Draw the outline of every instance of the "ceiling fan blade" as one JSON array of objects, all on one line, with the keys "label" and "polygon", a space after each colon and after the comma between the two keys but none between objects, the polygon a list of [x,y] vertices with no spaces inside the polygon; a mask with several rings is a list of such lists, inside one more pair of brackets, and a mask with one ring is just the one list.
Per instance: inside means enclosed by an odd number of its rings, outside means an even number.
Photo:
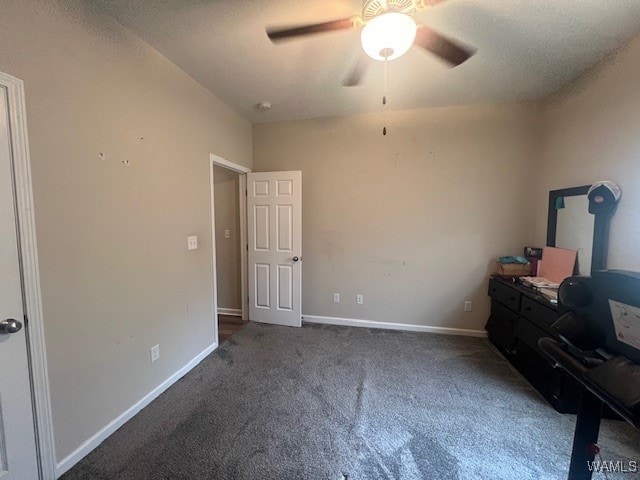
[{"label": "ceiling fan blade", "polygon": [[347,87],[360,85],[366,72],[366,71],[370,64],[372,59],[360,48],[360,53],[357,59],[348,75],[344,79],[342,85]]},{"label": "ceiling fan blade", "polygon": [[454,67],[463,63],[475,54],[476,50],[471,48],[462,46],[453,40],[446,37],[424,26],[417,28],[414,44],[425,49],[445,61]]},{"label": "ceiling fan blade", "polygon": [[282,29],[275,29],[267,28],[266,31],[267,35],[272,41],[285,40],[294,37],[315,34],[348,29],[352,28],[354,26],[354,22],[352,18],[349,18],[315,24],[311,24],[297,27]]}]

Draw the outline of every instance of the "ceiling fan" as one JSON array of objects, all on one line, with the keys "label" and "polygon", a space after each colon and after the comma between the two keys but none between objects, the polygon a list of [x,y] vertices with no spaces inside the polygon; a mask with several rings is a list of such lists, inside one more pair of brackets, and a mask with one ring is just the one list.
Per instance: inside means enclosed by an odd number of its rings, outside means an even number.
[{"label": "ceiling fan", "polygon": [[438,33],[426,26],[416,24],[413,17],[416,11],[430,8],[445,0],[367,0],[364,4],[362,15],[332,21],[285,28],[266,28],[267,35],[274,43],[302,36],[362,27],[361,40],[364,54],[360,55],[354,66],[343,82],[343,86],[355,86],[360,84],[369,63],[369,57],[378,60],[392,60],[401,56],[415,45],[428,51],[444,61],[452,67],[462,64],[475,53],[475,49],[465,46],[454,40]]}]

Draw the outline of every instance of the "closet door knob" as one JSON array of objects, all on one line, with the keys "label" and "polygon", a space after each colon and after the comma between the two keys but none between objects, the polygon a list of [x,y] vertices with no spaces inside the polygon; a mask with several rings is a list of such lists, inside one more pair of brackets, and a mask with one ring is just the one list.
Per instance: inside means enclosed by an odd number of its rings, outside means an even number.
[{"label": "closet door knob", "polygon": [[22,323],[14,319],[7,319],[0,322],[0,334],[12,334],[20,331],[22,327]]},{"label": "closet door knob", "polygon": [[299,261],[299,257],[298,256],[294,256],[292,260],[295,262],[298,262]]}]

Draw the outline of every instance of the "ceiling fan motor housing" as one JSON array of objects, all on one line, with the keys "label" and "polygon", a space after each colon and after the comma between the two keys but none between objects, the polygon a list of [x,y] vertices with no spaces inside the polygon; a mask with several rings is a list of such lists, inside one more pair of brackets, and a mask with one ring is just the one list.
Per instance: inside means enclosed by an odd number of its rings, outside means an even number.
[{"label": "ceiling fan motor housing", "polygon": [[364,3],[362,15],[365,22],[366,22],[388,11],[394,11],[402,13],[412,17],[416,11],[416,4],[414,0],[368,0]]}]

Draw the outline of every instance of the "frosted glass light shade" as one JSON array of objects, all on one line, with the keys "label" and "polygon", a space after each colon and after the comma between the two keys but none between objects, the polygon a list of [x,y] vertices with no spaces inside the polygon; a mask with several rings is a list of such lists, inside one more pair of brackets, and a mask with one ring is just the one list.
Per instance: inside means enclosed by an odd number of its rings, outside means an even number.
[{"label": "frosted glass light shade", "polygon": [[374,18],[367,23],[364,27],[361,34],[361,40],[364,51],[372,58],[378,60],[385,60],[385,54],[388,61],[397,58],[407,52],[414,42],[416,34],[416,25],[413,19],[407,15],[396,12],[388,12]]}]

